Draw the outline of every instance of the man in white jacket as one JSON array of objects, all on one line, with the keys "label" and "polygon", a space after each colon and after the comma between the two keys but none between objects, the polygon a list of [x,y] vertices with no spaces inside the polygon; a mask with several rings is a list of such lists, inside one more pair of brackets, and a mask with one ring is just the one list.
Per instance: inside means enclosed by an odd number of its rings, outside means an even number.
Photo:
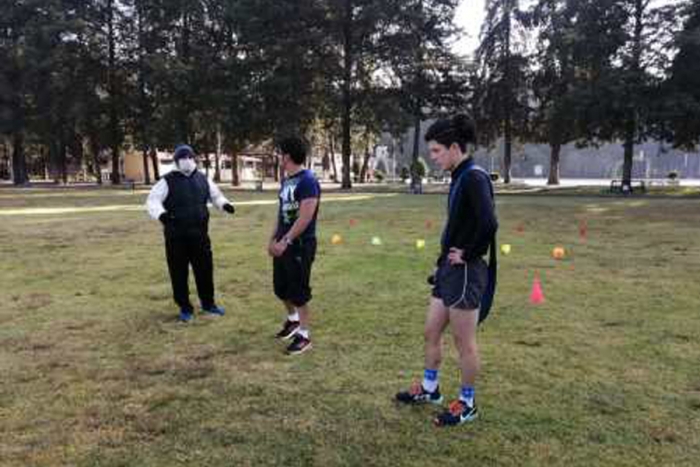
[{"label": "man in white jacket", "polygon": [[233,204],[224,197],[217,185],[196,169],[196,155],[189,145],[181,145],[175,148],[173,159],[176,168],[167,174],[154,185],[147,199],[147,209],[150,216],[163,224],[165,240],[167,262],[173,290],[173,297],[180,309],[179,320],[185,323],[191,322],[194,316],[193,307],[189,299],[188,275],[190,264],[193,270],[202,311],[206,316],[224,316],[224,309],[216,305],[214,298],[213,265],[213,258],[208,231],[209,213],[207,204],[210,200],[214,206],[230,214],[235,212]]}]

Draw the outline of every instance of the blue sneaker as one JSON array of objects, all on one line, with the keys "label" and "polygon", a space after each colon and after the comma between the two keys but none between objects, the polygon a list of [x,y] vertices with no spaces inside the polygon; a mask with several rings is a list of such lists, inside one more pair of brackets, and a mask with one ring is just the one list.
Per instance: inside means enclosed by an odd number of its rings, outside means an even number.
[{"label": "blue sneaker", "polygon": [[190,309],[184,309],[184,308],[180,310],[179,318],[178,318],[180,322],[185,323],[189,323],[193,321],[194,317],[193,311]]},{"label": "blue sneaker", "polygon": [[224,316],[225,312],[224,308],[215,305],[212,306],[208,308],[206,308],[202,307],[202,310],[203,316],[208,317],[217,317]]}]

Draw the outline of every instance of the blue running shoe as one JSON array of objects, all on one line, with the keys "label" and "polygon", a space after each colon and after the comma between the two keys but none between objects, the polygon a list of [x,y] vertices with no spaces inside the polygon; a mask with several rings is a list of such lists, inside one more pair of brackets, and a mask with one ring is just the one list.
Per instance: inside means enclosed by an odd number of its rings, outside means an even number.
[{"label": "blue running shoe", "polygon": [[224,316],[225,312],[224,308],[215,305],[212,306],[208,308],[206,308],[202,307],[202,310],[203,316],[208,317],[217,317]]},{"label": "blue running shoe", "polygon": [[184,308],[180,310],[179,318],[178,318],[180,322],[185,323],[185,324],[190,323],[193,321],[194,317],[193,311],[190,309],[184,309]]}]

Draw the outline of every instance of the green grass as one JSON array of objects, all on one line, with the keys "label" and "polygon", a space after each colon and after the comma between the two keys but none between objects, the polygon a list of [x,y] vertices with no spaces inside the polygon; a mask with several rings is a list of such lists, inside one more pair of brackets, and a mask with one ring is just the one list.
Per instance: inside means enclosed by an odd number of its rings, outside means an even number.
[{"label": "green grass", "polygon": [[[0,190],[0,466],[78,466],[445,465],[506,466],[692,466],[700,456],[700,333],[698,279],[700,275],[700,212],[695,199],[511,196],[499,198],[500,242],[512,244],[512,254],[500,257],[499,289],[494,310],[479,335],[484,369],[477,390],[483,417],[472,425],[440,432],[430,424],[433,408],[396,408],[392,395],[422,374],[422,323],[429,290],[424,279],[433,266],[444,210],[445,196],[399,196],[322,204],[319,252],[314,270],[313,333],[315,350],[291,359],[272,338],[283,317],[271,290],[271,267],[264,244],[274,218],[275,206],[241,205],[235,218],[214,214],[211,227],[219,302],[227,308],[227,317],[183,327],[175,323],[160,227],[137,210],[6,215],[10,210],[49,207],[139,205],[145,194],[114,191],[20,191]],[[451,340],[446,338],[442,387],[449,397],[456,395],[459,380]],[[536,308],[527,301],[535,272],[541,275],[547,302]],[[555,262],[549,255],[555,244],[567,247],[567,260]],[[273,194],[235,194],[236,200],[273,199]],[[584,218],[589,226],[587,242],[579,240],[578,225]],[[344,245],[331,247],[330,237],[343,234]],[[374,234],[383,237],[383,247],[369,245]],[[415,250],[417,238],[426,238],[426,250]]]}]

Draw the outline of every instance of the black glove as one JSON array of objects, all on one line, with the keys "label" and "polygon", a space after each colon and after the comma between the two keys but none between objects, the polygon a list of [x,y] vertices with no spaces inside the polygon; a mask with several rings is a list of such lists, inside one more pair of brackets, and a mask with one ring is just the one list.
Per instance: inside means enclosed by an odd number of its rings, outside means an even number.
[{"label": "black glove", "polygon": [[158,220],[165,226],[167,224],[168,220],[168,216],[166,212],[164,212],[159,216]]},{"label": "black glove", "polygon": [[234,214],[235,210],[234,206],[232,204],[228,203],[223,206],[223,210],[230,214]]},{"label": "black glove", "polygon": [[435,286],[435,274],[432,274],[427,277],[427,283],[432,286]]}]

